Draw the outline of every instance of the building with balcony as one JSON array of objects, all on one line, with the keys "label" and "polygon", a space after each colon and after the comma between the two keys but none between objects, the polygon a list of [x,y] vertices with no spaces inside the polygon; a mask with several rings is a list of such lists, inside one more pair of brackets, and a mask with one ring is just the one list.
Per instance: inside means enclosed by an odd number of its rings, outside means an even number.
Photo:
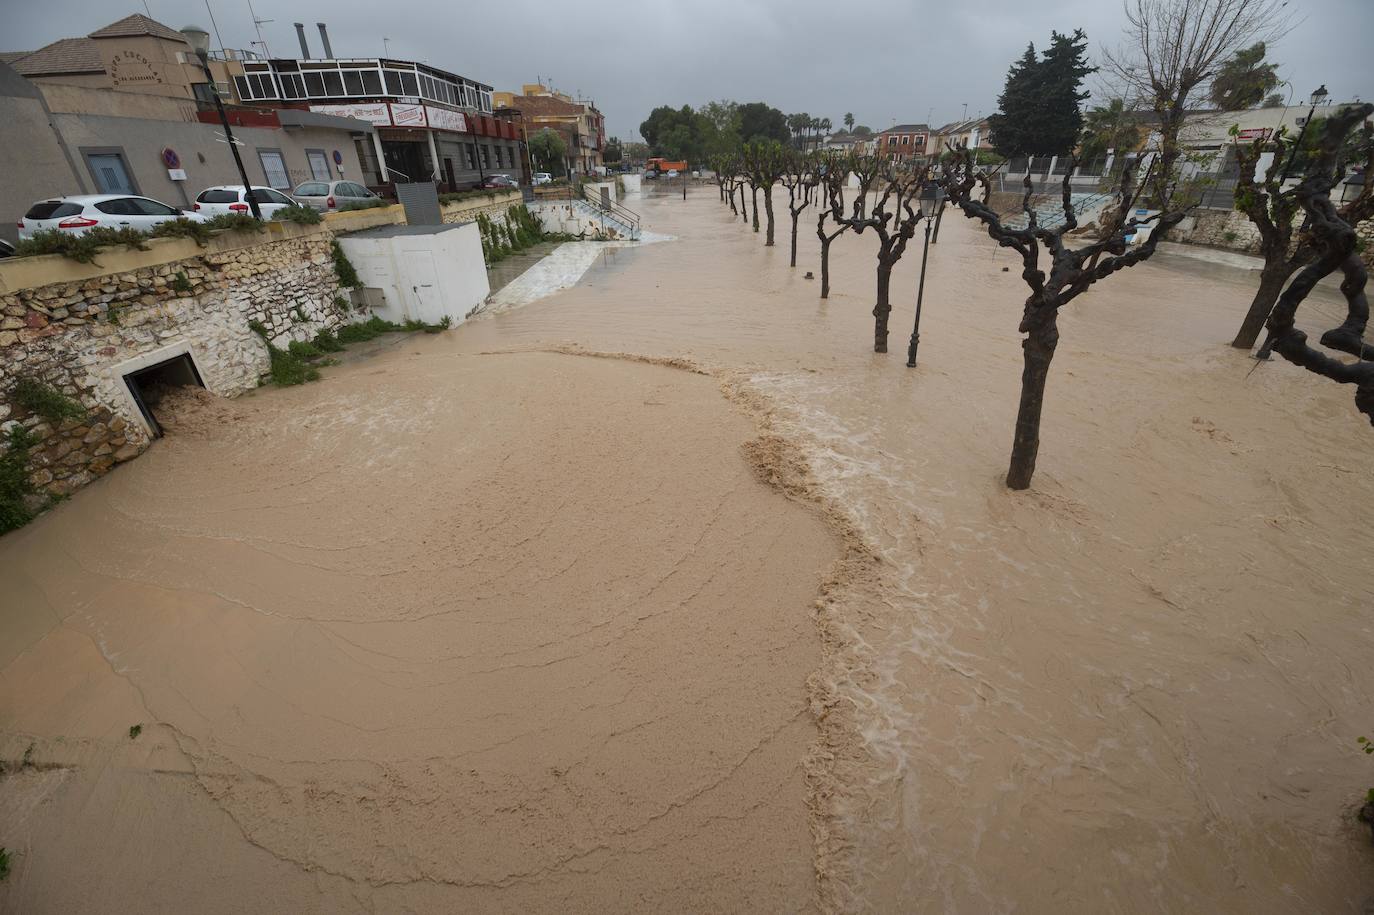
[{"label": "building with balcony", "polygon": [[493,98],[498,111],[507,110],[519,112],[519,121],[527,138],[545,128],[556,130],[563,136],[567,145],[567,166],[569,171],[585,174],[595,173],[602,167],[606,136],[604,117],[592,101],[578,100],[540,84],[525,84],[520,94],[497,92]]},{"label": "building with balcony", "polygon": [[[311,112],[366,121],[376,129],[365,142],[360,138],[357,151],[368,185],[383,191],[394,181],[438,181],[442,190],[457,190],[475,185],[488,175],[501,172],[517,178],[523,169],[524,155],[519,127],[509,119],[493,115],[492,87],[448,71],[415,62],[378,58],[310,58],[303,31],[299,27],[303,58],[262,58],[239,51],[217,55],[239,105]],[[323,25],[320,36],[328,44]]]}]

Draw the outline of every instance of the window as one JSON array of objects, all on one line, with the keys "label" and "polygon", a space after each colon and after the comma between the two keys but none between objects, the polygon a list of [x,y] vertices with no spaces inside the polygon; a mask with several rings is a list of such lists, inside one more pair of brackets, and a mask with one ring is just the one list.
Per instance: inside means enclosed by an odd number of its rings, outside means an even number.
[{"label": "window", "polygon": [[409,96],[418,96],[418,85],[415,73],[401,73],[400,75],[404,95]]},{"label": "window", "polygon": [[310,72],[304,74],[304,79],[306,91],[308,97],[322,97],[326,96],[323,77],[320,73]]},{"label": "window", "polygon": [[298,186],[295,191],[296,194],[301,196],[320,197],[328,195],[329,189],[327,183],[317,182],[306,182]]},{"label": "window", "polygon": [[238,98],[243,99],[251,99],[252,97],[250,88],[246,78],[242,76],[235,76],[234,79],[235,92]]},{"label": "window", "polygon": [[34,204],[24,215],[24,219],[43,219],[62,218],[80,213],[84,209],[80,205],[58,201],[47,201]]},{"label": "window", "polygon": [[289,189],[291,185],[288,172],[282,154],[276,150],[259,150],[258,154],[266,179],[266,183],[273,188]]},{"label": "window", "polygon": [[98,202],[94,205],[97,210],[108,215],[141,215],[141,210],[135,208],[133,200],[129,198],[117,198]]},{"label": "window", "polygon": [[323,150],[307,149],[306,153],[312,177],[318,180],[327,181],[332,178],[327,157]]},{"label": "window", "polygon": [[479,148],[482,166],[485,169],[490,168],[489,151],[487,144],[481,144]]},{"label": "window", "polygon": [[266,199],[264,202],[285,205],[291,205],[295,203],[291,198],[279,192],[270,190],[260,190],[256,191],[260,200]]},{"label": "window", "polygon": [[428,76],[422,74],[419,79],[420,81],[420,94],[427,98],[434,98],[434,84],[432,79]]},{"label": "window", "polygon": [[473,143],[464,144],[467,162],[467,168],[474,171],[477,167]]},{"label": "window", "polygon": [[346,94],[350,96],[359,96],[363,94],[363,87],[362,74],[355,71],[347,71],[343,73],[344,86]]},{"label": "window", "polygon": [[344,95],[343,82],[341,76],[338,72],[329,71],[323,74],[325,91],[330,97],[339,97]]},{"label": "window", "polygon": [[382,94],[382,88],[381,77],[379,73],[375,71],[364,71],[361,75],[364,94],[374,96]]},{"label": "window", "polygon": [[238,202],[241,191],[236,189],[235,190],[225,189],[208,189],[200,193],[196,198],[196,202],[207,203],[227,203]]},{"label": "window", "polygon": [[180,210],[147,198],[136,197],[127,199],[134,215],[157,216],[181,216]]},{"label": "window", "polygon": [[390,95],[402,95],[402,90],[401,75],[394,71],[388,70],[384,72],[386,89],[386,93]]},{"label": "window", "polygon": [[899,142],[903,145],[909,145],[911,137],[907,135],[902,135]]},{"label": "window", "polygon": [[285,98],[305,98],[305,85],[302,77],[298,74],[280,74],[279,78]]}]

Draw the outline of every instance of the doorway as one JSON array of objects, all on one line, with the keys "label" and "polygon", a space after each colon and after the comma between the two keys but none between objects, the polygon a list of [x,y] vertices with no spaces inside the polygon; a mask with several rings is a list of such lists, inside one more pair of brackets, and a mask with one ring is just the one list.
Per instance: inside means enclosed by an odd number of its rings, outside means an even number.
[{"label": "doorway", "polygon": [[162,437],[163,429],[156,417],[157,406],[169,392],[178,387],[206,387],[189,352],[185,352],[171,358],[123,376],[126,385],[154,437]]},{"label": "doorway", "polygon": [[85,151],[87,163],[99,193],[136,195],[137,191],[121,152],[108,150]]}]

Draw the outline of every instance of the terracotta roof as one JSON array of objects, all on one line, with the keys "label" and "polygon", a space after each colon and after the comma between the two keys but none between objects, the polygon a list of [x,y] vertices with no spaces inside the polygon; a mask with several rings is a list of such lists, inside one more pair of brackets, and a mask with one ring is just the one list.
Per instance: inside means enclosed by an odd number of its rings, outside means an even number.
[{"label": "terracotta roof", "polygon": [[88,37],[96,39],[121,37],[150,36],[187,43],[184,35],[144,15],[135,13],[91,33]]},{"label": "terracotta roof", "polygon": [[881,134],[904,133],[929,133],[929,126],[925,124],[905,124],[891,127],[881,132]]},{"label": "terracotta roof", "polygon": [[0,52],[0,63],[10,64],[32,53],[31,51],[24,51],[20,52]]},{"label": "terracotta roof", "polygon": [[104,72],[104,65],[96,42],[88,38],[68,38],[59,40],[10,63],[16,71],[25,76]]}]

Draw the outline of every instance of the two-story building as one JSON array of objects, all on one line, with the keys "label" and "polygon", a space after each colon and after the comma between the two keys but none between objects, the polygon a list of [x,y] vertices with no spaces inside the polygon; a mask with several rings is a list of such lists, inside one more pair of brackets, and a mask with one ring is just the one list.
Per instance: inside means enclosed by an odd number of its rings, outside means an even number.
[{"label": "two-story building", "polygon": [[217,54],[240,104],[302,110],[363,120],[375,126],[370,145],[360,143],[357,150],[368,184],[383,191],[391,182],[436,180],[444,190],[471,187],[493,172],[519,176],[524,156],[518,125],[494,115],[492,86],[423,63],[383,58],[311,57],[303,30],[299,30],[302,58],[260,58],[242,51]]},{"label": "two-story building", "polygon": [[899,161],[924,159],[927,155],[927,145],[930,132],[928,125],[919,123],[896,125],[879,133],[873,146],[875,155]]}]

